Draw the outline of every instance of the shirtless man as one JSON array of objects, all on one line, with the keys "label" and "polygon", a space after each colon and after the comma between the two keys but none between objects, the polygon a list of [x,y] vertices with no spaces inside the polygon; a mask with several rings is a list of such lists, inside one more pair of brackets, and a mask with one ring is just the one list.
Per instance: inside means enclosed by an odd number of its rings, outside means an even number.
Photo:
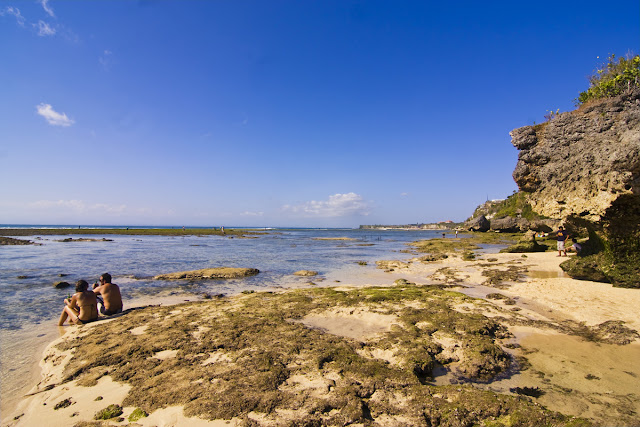
[{"label": "shirtless man", "polygon": [[97,320],[98,316],[97,303],[97,298],[95,294],[88,290],[88,283],[83,280],[79,280],[76,284],[76,293],[70,298],[64,300],[65,306],[61,314],[58,325],[62,326],[69,317],[74,324],[82,324]]},{"label": "shirtless man", "polygon": [[111,284],[111,276],[108,272],[100,276],[99,283],[95,283],[93,291],[96,294],[102,296],[97,298],[101,305],[100,308],[100,313],[104,315],[113,315],[122,312],[123,306],[120,290],[117,284]]}]

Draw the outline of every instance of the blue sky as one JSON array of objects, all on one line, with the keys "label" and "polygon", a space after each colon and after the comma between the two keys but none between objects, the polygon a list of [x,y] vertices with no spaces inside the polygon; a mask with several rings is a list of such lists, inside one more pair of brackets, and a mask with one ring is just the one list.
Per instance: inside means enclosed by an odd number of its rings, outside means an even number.
[{"label": "blue sky", "polygon": [[518,156],[508,134],[512,129],[544,121],[546,110],[572,111],[574,98],[589,85],[587,78],[611,53],[622,55],[640,48],[640,1],[585,2],[294,1],[165,1],[22,1],[0,0],[0,223],[240,226],[348,226],[465,220],[485,199],[505,198],[517,188],[511,176]]}]

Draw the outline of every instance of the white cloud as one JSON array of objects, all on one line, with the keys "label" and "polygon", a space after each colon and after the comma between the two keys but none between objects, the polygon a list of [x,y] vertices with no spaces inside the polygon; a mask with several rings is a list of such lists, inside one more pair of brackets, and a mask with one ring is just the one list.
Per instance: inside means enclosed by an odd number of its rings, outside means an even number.
[{"label": "white cloud", "polygon": [[287,205],[283,206],[282,210],[298,215],[298,214],[307,217],[340,217],[356,215],[365,216],[369,214],[370,208],[369,204],[359,195],[352,192],[344,194],[337,194],[329,196],[328,200],[322,201],[314,201],[305,202],[295,206]]},{"label": "white cloud", "polygon": [[240,213],[240,216],[257,217],[263,216],[264,214],[264,212],[254,212],[247,211]]},{"label": "white cloud", "polygon": [[52,9],[48,4],[49,0],[40,0],[40,2],[43,8],[51,17],[55,17],[55,15]]},{"label": "white cloud", "polygon": [[82,201],[73,199],[71,200],[42,200],[30,203],[28,207],[33,209],[46,210],[64,210],[76,213],[94,213],[98,212],[113,215],[120,215],[126,212],[128,206],[124,205],[109,205],[100,203],[89,205]]},{"label": "white cloud", "polygon": [[52,27],[48,24],[45,22],[41,20],[39,20],[37,26],[36,24],[32,24],[38,31],[38,35],[43,37],[48,36],[52,36],[56,34],[56,29]]},{"label": "white cloud", "polygon": [[21,15],[20,9],[9,6],[0,11],[0,16],[10,15],[15,17],[18,24],[19,25],[24,27],[25,22],[25,18]]},{"label": "white cloud", "polygon": [[37,113],[46,119],[49,124],[56,126],[61,126],[66,127],[71,126],[75,121],[67,117],[66,113],[59,113],[53,110],[52,105],[42,103],[37,106],[36,105]]},{"label": "white cloud", "polygon": [[103,54],[99,57],[99,61],[101,65],[106,69],[104,70],[109,70],[110,67],[113,61],[112,58],[113,52],[109,50],[104,50]]},{"label": "white cloud", "polygon": [[402,197],[408,197],[409,195],[409,193],[405,192],[404,192],[399,195]]}]

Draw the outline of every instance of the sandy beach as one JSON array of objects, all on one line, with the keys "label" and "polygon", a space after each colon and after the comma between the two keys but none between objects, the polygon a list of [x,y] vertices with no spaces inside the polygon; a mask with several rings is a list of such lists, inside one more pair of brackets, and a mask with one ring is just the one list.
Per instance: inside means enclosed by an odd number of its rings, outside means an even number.
[{"label": "sandy beach", "polygon": [[[483,408],[485,419],[527,425],[516,420],[518,415],[540,410],[545,421],[566,426],[574,416],[585,419],[584,425],[639,425],[640,403],[640,335],[640,293],[634,289],[615,288],[607,284],[574,280],[564,275],[558,264],[565,260],[550,252],[525,254],[485,253],[468,262],[455,255],[435,262],[405,261],[375,273],[375,287],[362,287],[368,283],[328,283],[303,289],[241,295],[223,299],[135,310],[117,318],[80,327],[68,327],[66,333],[47,347],[41,360],[41,380],[11,414],[3,414],[2,426],[135,425],[147,426],[220,425],[285,425],[293,421],[311,420],[354,425],[419,425],[414,402],[416,395],[405,390],[421,388],[425,401],[444,406],[456,403],[490,409],[475,393],[490,391],[502,402],[498,413]],[[430,339],[428,346],[437,346],[433,376],[410,386],[404,383],[406,370],[418,372],[403,359],[413,344],[399,334],[410,310],[426,310],[425,298],[432,301],[431,307],[446,301],[449,312],[492,325],[491,340],[482,345],[495,345],[512,359],[509,366],[470,365],[464,336],[425,320],[414,322],[414,340]],[[374,378],[371,386],[348,370],[330,368],[339,361],[342,346],[350,347],[366,363],[381,363],[363,378]],[[243,345],[225,340],[205,345],[218,331],[231,330],[254,320],[254,333],[243,337]],[[270,380],[278,384],[250,404],[242,395]],[[127,364],[152,371],[160,383],[153,383],[130,372]],[[258,320],[246,316],[246,308],[271,306],[276,307]],[[381,369],[394,371],[388,382],[405,385],[384,387],[374,381]],[[275,353],[296,341],[300,337],[299,347],[287,350],[299,355],[286,361]],[[107,420],[96,420],[96,413],[114,404],[121,408]],[[107,328],[123,337],[121,341],[104,341]],[[454,423],[440,412],[437,420],[445,426]],[[182,347],[180,336],[189,337],[194,343]],[[254,355],[259,354],[269,368],[261,368]],[[302,344],[307,337],[322,341],[310,341],[311,351]],[[122,346],[123,354],[113,349],[114,342]],[[283,362],[276,376],[271,369]],[[526,388],[540,393],[517,393]],[[159,390],[175,387],[175,394]],[[108,360],[96,365],[95,360],[103,357]],[[133,411],[148,415],[137,419]],[[273,389],[283,395],[275,400]],[[272,322],[277,333],[267,328]],[[379,288],[381,278],[387,286]],[[244,371],[235,372],[242,363]]]}]

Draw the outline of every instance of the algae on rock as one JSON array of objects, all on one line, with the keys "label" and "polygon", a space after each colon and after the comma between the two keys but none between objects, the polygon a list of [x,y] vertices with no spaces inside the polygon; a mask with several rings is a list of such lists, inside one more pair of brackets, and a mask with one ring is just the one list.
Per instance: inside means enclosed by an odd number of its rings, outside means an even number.
[{"label": "algae on rock", "polygon": [[[379,418],[398,417],[410,425],[461,423],[465,425],[478,425],[503,417],[528,421],[533,424],[572,425],[575,419],[545,409],[527,400],[477,389],[469,385],[435,386],[428,384],[436,360],[451,366],[459,381],[488,381],[509,368],[511,360],[498,341],[510,336],[505,327],[484,315],[455,311],[453,305],[474,303],[472,298],[434,286],[422,287],[399,281],[395,286],[383,288],[361,288],[345,291],[328,288],[296,290],[283,293],[258,293],[167,307],[151,307],[138,310],[57,346],[62,350],[73,350],[73,356],[63,372],[67,381],[109,373],[113,380],[129,384],[131,389],[121,405],[138,408],[148,414],[163,407],[183,405],[185,416],[197,416],[208,420],[236,418],[249,421],[249,413],[258,413],[265,421],[285,423],[286,413],[293,417],[289,422],[302,419],[313,425],[369,424]],[[347,317],[355,313],[394,319],[385,332],[355,339],[305,326],[305,318],[337,312]],[[129,333],[141,324],[149,325],[143,334]],[[154,357],[171,349],[175,357]],[[443,354],[448,341],[454,350]]]}]

